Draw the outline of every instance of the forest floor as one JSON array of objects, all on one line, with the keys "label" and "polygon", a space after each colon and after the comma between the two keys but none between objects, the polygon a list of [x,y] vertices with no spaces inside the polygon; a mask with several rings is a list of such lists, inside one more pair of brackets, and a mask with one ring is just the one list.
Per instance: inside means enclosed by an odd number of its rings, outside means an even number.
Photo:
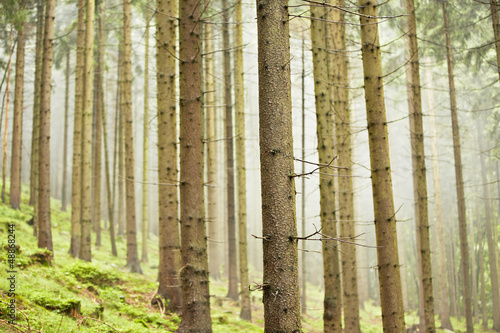
[{"label": "forest floor", "polygon": [[[68,253],[70,241],[70,212],[61,212],[59,200],[52,200],[52,227],[54,250],[54,260],[48,265],[46,252],[37,248],[37,241],[33,234],[33,227],[27,224],[33,214],[33,208],[26,205],[28,193],[24,193],[21,210],[13,210],[8,205],[0,203],[0,307],[0,332],[33,332],[56,333],[83,332],[175,332],[181,319],[178,315],[169,313],[151,302],[157,290],[157,285],[158,239],[153,234],[148,242],[149,264],[142,263],[143,275],[128,273],[125,268],[126,241],[121,237],[116,238],[119,257],[111,256],[109,235],[106,230],[102,230],[102,246],[92,248],[92,263],[74,259]],[[261,295],[256,292],[251,295],[253,315],[252,323],[240,320],[238,303],[225,298],[227,281],[210,281],[211,297],[211,312],[214,332],[263,332],[263,311]],[[303,316],[303,332],[322,332],[322,294],[318,287],[310,285],[308,289],[308,314]],[[362,332],[382,332],[380,308],[367,302],[361,312]],[[8,234],[15,235],[15,242],[18,248],[14,262],[8,262]],[[14,298],[17,317],[15,328],[7,323],[10,319],[8,306]],[[408,327],[419,320],[413,312],[405,317]],[[453,320],[454,328],[465,333],[465,322]],[[252,271],[250,277],[258,280],[258,274]],[[475,332],[493,332],[482,330],[478,324]],[[15,287],[15,299],[8,291]],[[7,227],[14,224],[14,230]],[[14,274],[15,280],[8,280]],[[14,269],[9,265],[14,263]]]}]

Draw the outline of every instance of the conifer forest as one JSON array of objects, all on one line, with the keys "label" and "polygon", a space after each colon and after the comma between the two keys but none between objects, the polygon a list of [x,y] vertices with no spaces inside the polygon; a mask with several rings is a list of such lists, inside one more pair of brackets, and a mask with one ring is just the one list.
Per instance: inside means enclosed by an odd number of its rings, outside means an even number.
[{"label": "conifer forest", "polygon": [[0,332],[60,333],[81,332],[278,333],[321,332],[371,333],[500,332],[500,0],[0,0]]}]

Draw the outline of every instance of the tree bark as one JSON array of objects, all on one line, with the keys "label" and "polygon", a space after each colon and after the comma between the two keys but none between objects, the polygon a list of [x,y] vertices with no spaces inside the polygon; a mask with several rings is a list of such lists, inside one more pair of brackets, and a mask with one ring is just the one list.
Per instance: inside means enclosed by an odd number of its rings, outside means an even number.
[{"label": "tree bark", "polygon": [[[498,0],[490,0],[490,10],[491,12],[493,29],[495,44],[497,59],[497,66],[500,66],[500,21],[498,11],[499,11],[499,7]],[[500,67],[498,67],[499,78],[500,76]]]},{"label": "tree bark", "polygon": [[51,224],[50,197],[50,116],[51,86],[54,31],[55,9],[55,0],[46,0],[45,23],[44,34],[41,91],[40,135],[39,160],[38,211],[39,232],[38,243],[38,247],[47,249],[53,251]]},{"label": "tree bark", "polygon": [[[25,33],[28,25],[24,21],[18,31],[17,42],[16,67],[15,86],[14,108],[13,119],[12,147],[11,160],[10,187],[10,204],[13,209],[20,209],[21,197],[21,175],[22,137],[22,130],[24,82],[25,46]],[[20,10],[24,9],[25,5],[23,0],[20,5]]]},{"label": "tree bark", "polygon": [[125,156],[124,147],[124,129],[125,125],[124,114],[124,70],[123,54],[124,46],[122,37],[120,42],[119,71],[119,89],[118,93],[119,97],[118,126],[118,138],[117,142],[118,146],[118,235],[122,237],[125,233],[125,205],[124,201],[125,197],[125,165],[124,160]]},{"label": "tree bark", "polygon": [[63,163],[61,197],[61,207],[62,211],[66,211],[67,201],[67,162],[68,158],[67,156],[68,138],[68,134],[69,120],[68,122],[69,114],[69,89],[70,67],[70,49],[67,50],[66,59],[65,84],[65,102],[64,125],[63,153]]},{"label": "tree bark", "polygon": [[123,116],[125,124],[124,132],[125,150],[125,179],[126,201],[126,229],[127,251],[127,266],[131,272],[142,273],[142,269],[139,260],[137,246],[137,239],[135,207],[135,187],[134,164],[133,118],[132,115],[132,70],[131,55],[132,51],[131,30],[131,0],[123,0],[123,41],[124,45],[123,58],[123,86],[124,92],[122,101],[124,113]]},{"label": "tree bark", "polygon": [[180,195],[182,258],[183,266],[180,272],[182,291],[182,320],[177,332],[212,332],[210,310],[209,279],[203,195],[203,155],[202,132],[202,112],[201,69],[200,8],[198,0],[187,0],[179,3],[180,7],[179,33],[180,47],[179,57],[180,63]]},{"label": "tree bark", "polygon": [[79,258],[86,261],[91,261],[91,240],[92,218],[91,210],[92,204],[91,196],[92,178],[92,168],[91,164],[92,156],[91,152],[92,144],[92,119],[93,97],[93,81],[94,77],[93,73],[94,53],[94,27],[95,5],[94,0],[87,0],[86,4],[85,49],[84,66],[83,71],[84,75],[83,88],[81,142],[82,146],[81,151],[81,211],[81,232],[80,251]]},{"label": "tree bark", "polygon": [[[305,150],[305,92],[305,38],[303,33],[302,35],[302,62],[301,85],[301,107],[302,109],[301,118],[302,132],[301,130],[302,137],[301,148],[302,146],[301,158],[303,162],[301,164],[301,173],[305,175],[305,157],[306,159]],[[307,258],[306,254],[307,252],[307,242],[303,242],[303,250],[301,254],[301,312],[304,316],[307,312],[307,270],[306,266]],[[302,237],[306,237],[306,202],[305,185],[306,179],[304,176],[301,180],[301,231]]]},{"label": "tree bark", "polygon": [[433,184],[435,208],[436,231],[438,243],[438,249],[439,271],[438,275],[439,279],[439,286],[438,291],[440,295],[439,313],[442,329],[454,330],[450,320],[450,313],[449,302],[450,296],[448,286],[448,278],[447,266],[444,230],[444,224],[442,204],[439,161],[438,138],[436,123],[434,90],[432,74],[431,68],[427,68],[427,81],[429,85],[429,121],[431,136],[432,173],[433,177]]},{"label": "tree bark", "polygon": [[286,0],[273,1],[257,0],[259,95],[259,133],[261,172],[262,210],[264,272],[262,290],[263,288],[264,318],[265,332],[301,332],[300,305],[300,297],[298,279],[298,254],[296,236],[295,195],[293,160],[291,93],[288,9]]},{"label": "tree bark", "polygon": [[177,139],[178,141],[176,102],[176,61],[176,29],[177,3],[173,0],[157,0],[158,11],[157,18],[156,56],[157,64],[157,94],[158,116],[158,162],[159,170],[158,177],[160,185],[159,190],[159,235],[160,243],[159,286],[158,293],[167,300],[171,311],[181,311],[181,292],[179,276],[179,271],[181,267],[178,211],[179,205],[178,198]]},{"label": "tree bark", "polygon": [[453,68],[453,61],[449,26],[447,12],[446,13],[447,2],[442,2],[442,6],[446,43],[448,71],[450,100],[451,117],[452,121],[453,141],[457,197],[459,224],[460,244],[461,259],[463,279],[463,286],[465,313],[466,319],[467,333],[474,332],[473,325],[469,268],[469,254],[467,236],[466,209],[465,203],[464,186],[462,170],[461,148],[455,91]]},{"label": "tree bark", "polygon": [[378,267],[383,328],[385,332],[401,332],[405,331],[404,312],[397,245],[396,221],[393,198],[387,125],[383,89],[383,76],[381,64],[381,56],[377,20],[377,1],[359,0],[360,10],[361,34],[366,106],[369,142],[374,212],[377,244]]}]

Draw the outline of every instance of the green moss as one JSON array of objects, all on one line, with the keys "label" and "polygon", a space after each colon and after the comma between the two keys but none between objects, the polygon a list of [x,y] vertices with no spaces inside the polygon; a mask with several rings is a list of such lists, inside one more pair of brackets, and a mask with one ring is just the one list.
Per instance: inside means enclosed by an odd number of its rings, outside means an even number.
[{"label": "green moss", "polygon": [[99,266],[89,262],[78,261],[66,268],[65,267],[64,271],[74,276],[78,281],[83,282],[90,283],[99,286],[109,286],[119,281],[118,275],[113,271]]}]

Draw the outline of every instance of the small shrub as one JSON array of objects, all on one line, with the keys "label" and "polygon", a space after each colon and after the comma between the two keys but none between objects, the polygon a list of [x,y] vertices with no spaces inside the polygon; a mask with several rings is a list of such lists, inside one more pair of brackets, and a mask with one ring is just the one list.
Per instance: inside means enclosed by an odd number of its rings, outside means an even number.
[{"label": "small shrub", "polygon": [[114,271],[110,270],[103,269],[94,264],[87,262],[79,261],[65,268],[66,272],[73,275],[79,281],[83,283],[90,283],[94,285],[101,286],[111,286],[119,281],[118,275]]},{"label": "small shrub", "polygon": [[57,312],[66,314],[74,318],[77,318],[81,316],[81,304],[80,300],[69,298],[71,299],[67,299],[55,298],[51,295],[47,293],[42,292],[33,294],[31,298],[34,303],[39,305],[49,310],[55,311]]}]

